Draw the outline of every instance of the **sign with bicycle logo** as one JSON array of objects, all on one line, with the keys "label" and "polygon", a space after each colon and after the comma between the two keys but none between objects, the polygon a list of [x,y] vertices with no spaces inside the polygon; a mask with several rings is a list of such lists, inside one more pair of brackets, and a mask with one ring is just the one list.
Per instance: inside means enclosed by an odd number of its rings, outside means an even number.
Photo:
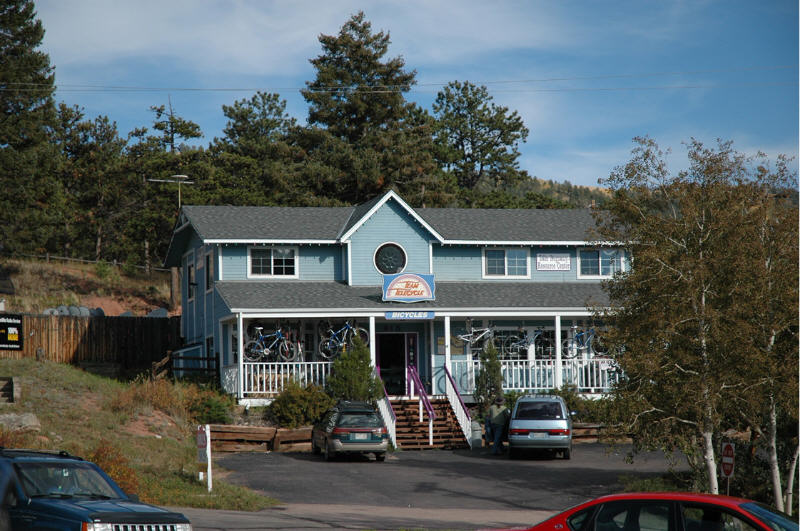
[{"label": "sign with bicycle logo", "polygon": [[428,274],[400,273],[401,274],[384,275],[383,292],[383,301],[402,302],[414,302],[431,300],[435,300],[435,290],[434,275]]}]

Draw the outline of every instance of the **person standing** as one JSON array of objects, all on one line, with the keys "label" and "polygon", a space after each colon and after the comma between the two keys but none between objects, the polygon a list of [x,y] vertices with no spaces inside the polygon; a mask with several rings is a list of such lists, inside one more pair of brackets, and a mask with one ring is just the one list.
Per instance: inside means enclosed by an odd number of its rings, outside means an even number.
[{"label": "person standing", "polygon": [[498,396],[488,410],[487,419],[487,427],[490,427],[490,433],[493,441],[492,450],[492,455],[500,455],[503,451],[503,446],[502,439],[506,424],[510,416],[510,412],[504,404],[504,396]]}]

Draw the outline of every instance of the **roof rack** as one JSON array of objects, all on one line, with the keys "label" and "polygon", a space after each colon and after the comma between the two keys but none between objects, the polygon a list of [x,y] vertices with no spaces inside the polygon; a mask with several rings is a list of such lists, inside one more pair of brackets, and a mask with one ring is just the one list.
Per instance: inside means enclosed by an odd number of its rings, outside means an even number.
[{"label": "roof rack", "polygon": [[0,456],[12,458],[15,457],[55,457],[83,461],[83,458],[69,454],[66,450],[42,450],[18,448],[8,448],[0,446]]}]

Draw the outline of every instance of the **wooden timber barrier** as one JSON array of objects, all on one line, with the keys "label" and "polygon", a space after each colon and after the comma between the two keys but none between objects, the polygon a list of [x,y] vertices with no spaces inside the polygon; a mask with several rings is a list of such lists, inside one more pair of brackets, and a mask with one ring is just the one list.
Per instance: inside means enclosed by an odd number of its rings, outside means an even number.
[{"label": "wooden timber barrier", "polygon": [[244,452],[267,451],[288,452],[311,451],[311,427],[305,427],[294,429],[289,429],[269,427],[230,425],[210,425],[212,452],[222,453],[231,452]]},{"label": "wooden timber barrier", "polygon": [[0,350],[0,358],[20,359],[33,358],[75,365],[88,364],[119,364],[123,369],[149,368],[153,362],[159,361],[181,345],[179,317],[164,318],[148,317],[89,317],[54,315],[40,315],[22,314],[22,350]]}]

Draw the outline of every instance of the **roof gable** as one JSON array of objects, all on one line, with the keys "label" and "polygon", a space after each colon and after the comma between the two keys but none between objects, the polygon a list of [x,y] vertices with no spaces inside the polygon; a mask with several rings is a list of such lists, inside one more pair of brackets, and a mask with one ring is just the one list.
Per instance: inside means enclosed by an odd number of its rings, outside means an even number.
[{"label": "roof gable", "polygon": [[361,215],[357,218],[355,216],[348,222],[348,226],[340,237],[341,241],[346,241],[373,215],[385,204],[392,199],[413,218],[421,224],[433,237],[442,242],[443,239],[439,232],[425,220],[398,195],[394,191],[390,190],[382,196],[374,199],[356,208]]}]

